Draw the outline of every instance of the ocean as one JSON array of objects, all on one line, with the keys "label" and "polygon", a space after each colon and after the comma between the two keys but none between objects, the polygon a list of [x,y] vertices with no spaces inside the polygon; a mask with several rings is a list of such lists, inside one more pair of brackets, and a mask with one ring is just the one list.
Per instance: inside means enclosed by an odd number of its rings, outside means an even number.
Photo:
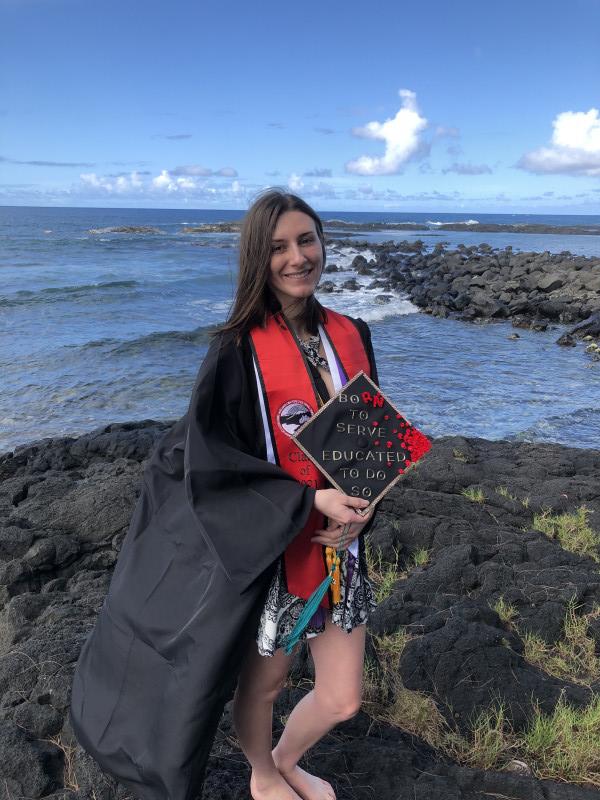
[{"label": "ocean", "polygon": [[[111,422],[178,419],[186,412],[193,384],[208,344],[210,327],[226,318],[236,284],[237,233],[182,233],[185,226],[241,219],[242,211],[0,207],[0,453],[45,437],[75,436]],[[511,323],[476,325],[426,316],[400,293],[386,306],[373,302],[378,289],[321,296],[324,304],[367,321],[371,328],[382,388],[411,421],[431,436],[458,434],[496,439],[560,443],[589,448],[600,448],[600,364],[586,356],[582,347],[563,348],[554,344],[565,328],[557,325],[542,334],[519,329],[519,340],[510,341]],[[539,215],[416,214],[324,212],[321,217],[355,222],[427,222],[427,232],[393,230],[363,233],[355,238],[369,242],[422,239],[428,246],[489,243],[492,247],[512,246],[514,250],[568,252],[599,257],[600,237],[591,235],[530,234],[502,232],[440,231],[439,223],[475,220],[497,224],[599,225],[600,217]],[[348,268],[357,250],[335,246],[328,249],[328,262]],[[154,233],[116,233],[109,229],[121,226],[151,226]],[[356,273],[344,270],[326,276],[339,284]],[[349,238],[350,232],[335,232],[334,237]]]}]

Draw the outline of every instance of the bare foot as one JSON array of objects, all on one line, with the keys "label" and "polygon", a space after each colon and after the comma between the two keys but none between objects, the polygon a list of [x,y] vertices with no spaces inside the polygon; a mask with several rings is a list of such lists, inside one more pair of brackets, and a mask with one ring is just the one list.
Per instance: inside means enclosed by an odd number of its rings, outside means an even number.
[{"label": "bare foot", "polygon": [[276,754],[273,750],[273,757],[275,765],[285,780],[300,796],[304,800],[336,800],[336,796],[332,786],[326,781],[306,771],[297,765],[290,770],[286,770],[278,763]]},{"label": "bare foot", "polygon": [[289,785],[279,772],[276,771],[267,777],[262,776],[257,780],[253,771],[250,780],[250,793],[253,800],[301,800],[298,794]]}]

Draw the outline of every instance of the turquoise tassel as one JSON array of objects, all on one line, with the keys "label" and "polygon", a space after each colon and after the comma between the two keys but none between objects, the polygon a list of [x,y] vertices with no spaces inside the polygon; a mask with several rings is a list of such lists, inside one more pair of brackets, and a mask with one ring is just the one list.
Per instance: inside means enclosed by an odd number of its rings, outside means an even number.
[{"label": "turquoise tassel", "polygon": [[293,648],[297,643],[318,607],[322,599],[328,590],[332,580],[333,567],[329,574],[308,598],[305,606],[294,627],[283,642],[283,647],[287,655],[291,654]]}]

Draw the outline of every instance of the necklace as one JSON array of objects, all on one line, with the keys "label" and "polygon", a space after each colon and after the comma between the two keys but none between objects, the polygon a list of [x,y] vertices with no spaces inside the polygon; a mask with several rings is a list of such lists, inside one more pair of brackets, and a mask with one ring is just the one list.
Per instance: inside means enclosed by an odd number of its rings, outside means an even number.
[{"label": "necklace", "polygon": [[321,339],[319,334],[312,336],[307,340],[298,339],[300,343],[308,361],[311,362],[314,366],[322,368],[329,372],[329,365],[326,359],[319,354],[319,350]]}]

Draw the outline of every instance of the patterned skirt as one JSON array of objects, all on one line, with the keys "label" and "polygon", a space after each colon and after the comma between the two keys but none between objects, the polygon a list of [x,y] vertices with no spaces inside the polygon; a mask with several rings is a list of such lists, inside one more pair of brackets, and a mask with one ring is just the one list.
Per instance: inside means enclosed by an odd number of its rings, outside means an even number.
[{"label": "patterned skirt", "polygon": [[[369,615],[377,606],[373,589],[366,575],[360,567],[358,559],[347,548],[342,554],[340,560],[341,582],[341,601],[328,610],[320,606],[311,619],[300,639],[305,640],[322,633],[325,628],[326,618],[329,614],[332,622],[349,633],[354,627],[366,623]],[[272,579],[260,620],[256,639],[260,656],[272,656],[277,649],[281,647],[284,639],[292,630],[306,603],[304,599],[288,593],[282,568],[283,556],[281,556]]]}]

